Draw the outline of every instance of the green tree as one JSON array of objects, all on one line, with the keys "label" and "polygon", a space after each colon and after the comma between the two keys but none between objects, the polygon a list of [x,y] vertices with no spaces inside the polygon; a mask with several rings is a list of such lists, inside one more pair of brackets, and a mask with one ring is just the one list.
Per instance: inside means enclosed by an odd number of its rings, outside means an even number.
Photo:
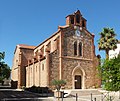
[{"label": "green tree", "polygon": [[61,87],[65,85],[66,83],[66,81],[62,80],[53,80],[52,83],[55,87],[57,90],[58,91],[60,91]]},{"label": "green tree", "polygon": [[98,68],[100,72],[100,75],[102,75],[102,79],[104,87],[104,89],[108,90],[109,91],[120,91],[120,55],[117,55],[119,56],[109,60],[107,59],[103,61],[101,66],[98,67],[100,68]]},{"label": "green tree", "polygon": [[10,71],[11,71],[9,66],[6,64],[5,63],[3,60],[4,60],[5,56],[5,52],[0,52],[0,82],[4,81],[2,80],[6,78],[8,79],[10,76]]},{"label": "green tree", "polygon": [[98,34],[100,34],[100,38],[98,44],[99,51],[100,50],[105,50],[106,55],[106,59],[109,59],[109,50],[113,50],[117,48],[117,43],[118,41],[115,37],[116,35],[113,29],[114,28],[103,28],[103,31]]},{"label": "green tree", "polygon": [[61,80],[55,80],[55,78],[52,82],[52,85],[56,86],[55,87],[56,90],[57,88],[58,95],[58,99],[59,101],[60,93],[59,95],[61,87],[64,86],[65,86],[66,82],[67,81]]}]

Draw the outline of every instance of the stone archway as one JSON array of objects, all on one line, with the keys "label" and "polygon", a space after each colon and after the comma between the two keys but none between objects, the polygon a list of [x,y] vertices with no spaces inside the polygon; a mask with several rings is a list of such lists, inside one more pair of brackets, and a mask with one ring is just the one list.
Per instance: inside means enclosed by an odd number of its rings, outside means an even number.
[{"label": "stone archway", "polygon": [[85,82],[84,83],[85,79],[84,81],[85,78],[85,74],[84,70],[79,67],[75,67],[73,70],[72,75],[72,81],[73,89],[84,89],[85,87],[84,88]]}]

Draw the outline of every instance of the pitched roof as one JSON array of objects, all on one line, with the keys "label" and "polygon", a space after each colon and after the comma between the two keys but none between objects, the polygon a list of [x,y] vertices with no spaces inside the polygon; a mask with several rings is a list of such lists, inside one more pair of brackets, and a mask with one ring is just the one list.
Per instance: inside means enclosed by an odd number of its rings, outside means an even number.
[{"label": "pitched roof", "polygon": [[57,32],[53,33],[50,37],[45,40],[37,46],[36,45],[35,49],[50,39],[60,32],[60,29],[58,29]]},{"label": "pitched roof", "polygon": [[18,44],[15,49],[14,54],[15,54],[17,47],[24,49],[32,49],[32,50],[37,46],[33,46],[22,44]]},{"label": "pitched roof", "polygon": [[22,44],[20,44],[16,46],[19,46],[17,47],[29,49],[33,49],[37,46],[33,46]]},{"label": "pitched roof", "polygon": [[77,13],[78,13],[82,16],[80,11],[78,10],[73,13],[66,16],[66,18],[69,16],[73,16]]}]

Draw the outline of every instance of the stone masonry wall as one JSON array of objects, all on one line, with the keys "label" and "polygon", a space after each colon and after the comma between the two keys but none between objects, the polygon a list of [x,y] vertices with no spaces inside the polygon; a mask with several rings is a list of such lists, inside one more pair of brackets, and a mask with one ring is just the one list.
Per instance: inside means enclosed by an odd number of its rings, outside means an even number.
[{"label": "stone masonry wall", "polygon": [[[98,65],[97,63],[95,64],[96,61],[92,58],[94,57],[93,50],[95,49],[92,49],[94,45],[94,43],[92,43],[93,37],[88,32],[84,30],[83,29],[81,38],[79,35],[79,37],[75,35],[75,31],[74,28],[68,28],[64,30],[64,36],[62,45],[63,49],[63,60],[62,58],[63,63],[62,64],[63,66],[61,67],[63,71],[62,77],[64,78],[61,78],[67,81],[67,85],[64,87],[69,88],[71,89],[73,85],[72,78],[73,80],[72,74],[75,67],[79,66],[83,70],[85,74],[84,83],[85,88],[91,88],[95,86],[97,84],[95,83],[96,77],[96,66]],[[82,44],[82,56],[76,55],[74,55],[74,42],[77,41],[77,43],[81,42]]]},{"label": "stone masonry wall", "polygon": [[67,83],[66,87],[71,89],[72,87],[72,75],[73,69],[79,65],[79,67],[83,69],[85,73],[85,83],[84,81],[85,85],[85,88],[89,88],[95,86],[95,67],[93,67],[93,62],[91,61],[75,59],[65,59],[67,58],[63,59],[63,71],[64,71],[62,75],[63,75],[63,79],[68,82]]},{"label": "stone masonry wall", "polygon": [[32,56],[33,58],[33,50],[27,49],[21,49],[22,53],[21,60],[20,72],[21,78],[20,77],[21,86],[25,86],[26,84],[26,71],[25,64],[26,66],[28,62],[28,58],[29,60]]},{"label": "stone masonry wall", "polygon": [[50,84],[51,86],[51,81],[55,79],[59,79],[59,63],[58,50],[57,50],[52,53],[50,53]]},{"label": "stone masonry wall", "polygon": [[63,45],[63,55],[66,56],[79,57],[78,55],[74,56],[74,42],[77,41],[77,43],[82,42],[83,47],[82,48],[82,58],[84,58],[91,59],[92,57],[92,38],[89,34],[89,33],[86,34],[83,30],[82,34],[83,32],[82,36],[83,35],[82,37],[77,37],[75,34],[75,30],[73,28],[69,29],[71,28],[67,29],[64,31],[64,36],[63,43],[62,47]]},{"label": "stone masonry wall", "polygon": [[101,77],[100,77],[98,69],[97,69],[100,62],[100,61],[96,56],[94,59],[94,67],[96,67],[95,70],[95,87],[101,87]]},{"label": "stone masonry wall", "polygon": [[15,54],[14,52],[13,64],[12,69],[11,73],[12,71],[11,78],[13,81],[18,81],[18,70],[19,60],[19,56],[20,50],[21,49],[17,48]]}]

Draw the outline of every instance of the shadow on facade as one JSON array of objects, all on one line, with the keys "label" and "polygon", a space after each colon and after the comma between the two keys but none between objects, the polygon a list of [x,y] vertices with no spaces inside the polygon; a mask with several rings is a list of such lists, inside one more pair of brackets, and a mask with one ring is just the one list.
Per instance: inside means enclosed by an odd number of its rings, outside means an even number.
[{"label": "shadow on facade", "polygon": [[17,89],[18,81],[15,81],[11,80],[11,88],[13,89]]}]

